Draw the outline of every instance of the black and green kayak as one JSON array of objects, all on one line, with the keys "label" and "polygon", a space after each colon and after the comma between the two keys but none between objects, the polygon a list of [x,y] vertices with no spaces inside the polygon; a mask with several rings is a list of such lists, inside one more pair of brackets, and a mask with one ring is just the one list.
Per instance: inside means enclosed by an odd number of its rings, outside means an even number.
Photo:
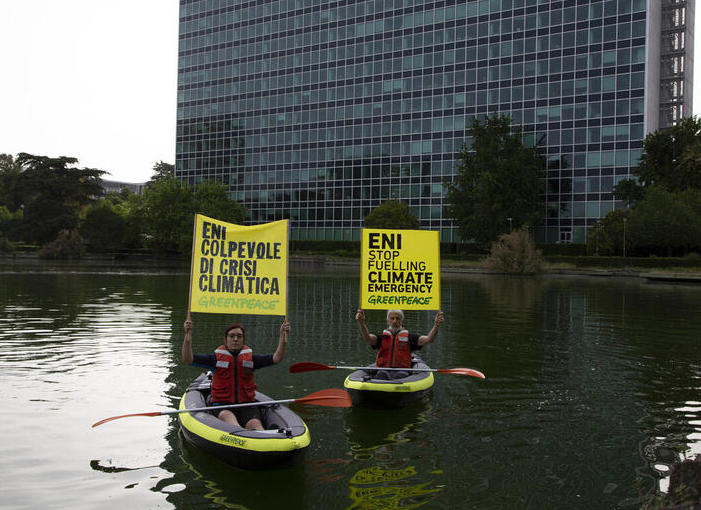
[{"label": "black and green kayak", "polygon": [[[434,381],[433,372],[425,371],[408,372],[405,377],[389,379],[376,378],[377,372],[382,371],[373,363],[366,368],[354,371],[344,380],[344,386],[349,393],[354,406],[388,409],[404,407],[416,401],[427,401],[430,397]],[[412,360],[412,368],[426,370],[430,369],[421,358],[414,356]],[[391,371],[384,372],[391,375]]]},{"label": "black and green kayak", "polygon": [[[310,433],[304,421],[287,407],[280,404],[273,404],[261,407],[261,412],[266,430],[262,431],[249,430],[223,422],[207,411],[179,413],[182,435],[190,443],[213,455],[231,465],[244,469],[257,470],[287,467],[299,464],[303,459],[310,442]],[[206,407],[211,385],[211,374],[203,374],[194,380],[182,397],[179,408],[182,410]],[[256,391],[256,401],[273,401],[270,397]]]}]

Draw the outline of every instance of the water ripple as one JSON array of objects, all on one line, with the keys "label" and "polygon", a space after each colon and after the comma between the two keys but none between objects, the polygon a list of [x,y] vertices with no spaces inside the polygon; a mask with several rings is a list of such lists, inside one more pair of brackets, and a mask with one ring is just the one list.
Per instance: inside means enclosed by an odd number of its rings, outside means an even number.
[{"label": "water ripple", "polygon": [[[182,445],[175,417],[127,418],[91,430],[90,424],[109,415],[172,409],[198,370],[179,364],[187,275],[42,274],[38,275],[3,275],[0,289],[0,367],[5,420],[0,421],[0,437],[13,438],[0,444],[0,470],[3,474],[3,503],[24,502],[29,491],[39,493],[31,502],[54,507],[56,494],[78,507],[97,508],[103,501],[145,507],[206,508],[217,502],[254,508],[294,501],[299,506],[347,507],[359,501],[358,475],[413,473],[399,484],[379,481],[370,488],[379,492],[428,483],[432,498],[426,508],[615,508],[624,504],[641,507],[640,495],[663,486],[673,462],[701,450],[700,288],[645,287],[634,281],[573,278],[464,278],[443,281],[445,322],[436,341],[420,353],[435,368],[470,366],[485,372],[487,380],[445,375],[437,375],[432,400],[426,408],[405,412],[355,414],[355,410],[295,406],[312,431],[308,463],[296,470],[250,475],[213,463],[206,453]],[[298,361],[359,365],[370,361],[375,353],[360,339],[353,315],[358,298],[357,277],[317,275],[293,278],[290,312],[293,330],[284,366],[262,369],[255,379],[263,391],[279,398],[298,397],[321,388],[342,386],[344,374],[335,371],[293,375],[286,372],[287,364]],[[257,352],[271,352],[277,343],[278,318],[246,316]],[[197,317],[196,349],[213,349],[228,316]],[[431,327],[433,312],[407,312],[409,330],[423,333]],[[373,330],[383,327],[383,311],[367,311]],[[230,483],[233,476],[251,491],[250,499]],[[52,479],[46,487],[26,480]]]}]

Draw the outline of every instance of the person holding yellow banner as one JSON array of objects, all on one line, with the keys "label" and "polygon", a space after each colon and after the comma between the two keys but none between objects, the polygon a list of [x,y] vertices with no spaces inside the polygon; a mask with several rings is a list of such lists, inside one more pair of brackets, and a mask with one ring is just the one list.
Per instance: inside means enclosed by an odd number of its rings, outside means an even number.
[{"label": "person holding yellow banner", "polygon": [[[235,322],[229,325],[224,332],[223,343],[212,354],[193,354],[192,343],[193,321],[188,317],[184,324],[185,337],[182,346],[182,359],[184,363],[214,371],[211,388],[212,406],[250,402],[254,401],[256,387],[253,375],[254,370],[279,363],[284,359],[291,324],[285,318],[281,326],[278,346],[274,354],[253,354],[252,349],[245,344],[245,328],[239,323]],[[236,426],[241,425],[250,430],[264,430],[262,417],[258,405],[234,409],[226,409],[214,414],[221,420]]]},{"label": "person holding yellow banner", "polygon": [[[433,327],[427,335],[421,335],[410,333],[402,327],[404,319],[404,314],[402,310],[388,310],[387,315],[387,327],[381,334],[371,334],[365,322],[365,311],[359,308],[356,314],[355,319],[358,323],[364,341],[377,350],[376,364],[378,368],[384,367],[391,368],[411,368],[412,364],[411,352],[421,349],[425,345],[433,342],[444,320],[443,311],[438,311],[435,317]],[[373,377],[377,379],[396,379],[407,377],[409,371],[388,371],[378,370]]]}]

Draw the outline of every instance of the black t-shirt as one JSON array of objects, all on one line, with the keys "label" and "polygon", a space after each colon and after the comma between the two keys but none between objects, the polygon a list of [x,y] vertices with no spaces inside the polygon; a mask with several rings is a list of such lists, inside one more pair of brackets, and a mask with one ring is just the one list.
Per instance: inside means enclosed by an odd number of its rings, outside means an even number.
[{"label": "black t-shirt", "polygon": [[[214,370],[216,370],[216,357],[214,353],[208,354],[194,354],[193,359],[192,366]],[[254,370],[270,366],[274,364],[272,354],[253,354],[252,359],[253,357]]]},{"label": "black t-shirt", "polygon": [[[411,351],[419,350],[423,347],[418,344],[418,342],[420,335],[413,333],[408,333],[408,340]],[[379,349],[381,342],[383,332],[378,333],[380,334],[376,334],[377,338],[377,343],[372,347],[375,349]]]}]

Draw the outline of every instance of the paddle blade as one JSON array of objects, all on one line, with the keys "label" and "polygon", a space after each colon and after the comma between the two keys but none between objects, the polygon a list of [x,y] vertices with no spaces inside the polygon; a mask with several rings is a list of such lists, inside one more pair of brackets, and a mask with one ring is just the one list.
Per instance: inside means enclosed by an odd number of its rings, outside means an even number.
[{"label": "paddle blade", "polygon": [[332,370],[338,368],[335,366],[330,366],[319,363],[311,362],[301,362],[293,364],[289,367],[289,373],[296,373],[312,371],[327,370]]},{"label": "paddle blade", "polygon": [[130,414],[115,416],[104,419],[97,422],[92,425],[93,428],[105,423],[111,421],[123,418],[139,416],[148,416],[146,417],[158,416],[162,414],[161,412],[148,412],[146,413],[138,413]]},{"label": "paddle blade", "polygon": [[486,379],[485,375],[481,372],[474,369],[466,368],[454,368],[450,369],[441,369],[436,372],[443,373],[453,374],[460,375],[464,375],[476,377],[482,379]]},{"label": "paddle blade", "polygon": [[345,390],[339,389],[328,389],[324,390],[321,390],[304,397],[294,400],[294,402],[299,403],[330,407],[351,407],[352,404],[350,396]]}]

